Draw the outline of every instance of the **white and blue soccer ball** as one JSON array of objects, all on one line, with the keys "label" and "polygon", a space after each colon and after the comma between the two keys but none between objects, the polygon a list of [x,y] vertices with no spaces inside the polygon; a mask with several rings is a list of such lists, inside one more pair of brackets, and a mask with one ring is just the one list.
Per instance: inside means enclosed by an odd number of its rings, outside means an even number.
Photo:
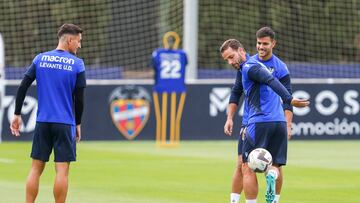
[{"label": "white and blue soccer ball", "polygon": [[267,171],[269,169],[272,164],[272,156],[270,152],[263,148],[257,148],[250,152],[250,153],[248,157],[248,165],[254,172],[259,173],[263,173]]}]

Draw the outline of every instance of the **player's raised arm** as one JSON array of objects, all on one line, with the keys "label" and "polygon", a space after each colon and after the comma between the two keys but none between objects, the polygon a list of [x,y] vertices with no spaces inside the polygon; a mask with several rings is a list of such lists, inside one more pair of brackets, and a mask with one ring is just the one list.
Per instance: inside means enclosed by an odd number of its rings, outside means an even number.
[{"label": "player's raised arm", "polygon": [[[291,80],[290,75],[288,74],[286,75],[280,79],[279,78],[280,83],[284,86],[290,95],[292,95]],[[292,112],[293,111],[293,107],[291,105],[284,103],[283,106],[284,111],[288,110],[288,111]]]},{"label": "player's raised arm", "polygon": [[284,86],[277,79],[273,77],[267,69],[263,67],[259,64],[252,67],[247,72],[249,79],[260,83],[264,83],[271,87],[273,91],[277,93],[280,96],[284,103],[289,104],[296,107],[304,107],[309,105],[310,103],[309,101],[300,99],[293,98]]},{"label": "player's raised arm", "polygon": [[293,98],[291,102],[291,105],[297,107],[305,107],[309,105],[310,103],[308,100]]}]

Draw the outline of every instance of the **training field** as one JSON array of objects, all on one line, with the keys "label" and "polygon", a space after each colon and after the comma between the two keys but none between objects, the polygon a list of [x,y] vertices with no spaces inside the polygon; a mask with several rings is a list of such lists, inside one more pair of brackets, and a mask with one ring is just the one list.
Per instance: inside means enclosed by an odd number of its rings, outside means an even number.
[{"label": "training field", "polygon": [[[78,145],[78,162],[71,165],[68,203],[102,203],[106,202],[127,203],[222,203],[229,202],[230,185],[236,157],[236,141],[213,141],[189,142],[183,141],[179,148],[156,148],[154,142],[83,142]],[[292,203],[338,203],[360,203],[360,141],[314,141],[310,142],[290,141],[289,146],[288,166],[285,167],[285,179],[283,193],[279,202]],[[31,161],[28,155],[31,147],[30,142],[14,143],[7,142],[0,144],[0,203],[19,203],[24,202],[24,185]],[[43,174],[37,203],[46,203],[53,202],[52,195],[52,189],[54,173],[54,163],[50,162]],[[265,202],[263,196],[264,181],[263,175],[259,175],[261,189],[259,193],[258,203]]]}]

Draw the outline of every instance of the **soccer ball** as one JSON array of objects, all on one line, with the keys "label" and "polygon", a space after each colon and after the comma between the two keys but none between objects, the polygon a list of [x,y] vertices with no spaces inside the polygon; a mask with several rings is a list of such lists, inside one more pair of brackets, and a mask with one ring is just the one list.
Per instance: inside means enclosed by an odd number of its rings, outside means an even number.
[{"label": "soccer ball", "polygon": [[257,148],[250,152],[250,153],[248,157],[248,165],[254,172],[259,173],[263,173],[267,171],[268,169],[272,164],[272,156],[270,153],[270,152],[263,148]]}]

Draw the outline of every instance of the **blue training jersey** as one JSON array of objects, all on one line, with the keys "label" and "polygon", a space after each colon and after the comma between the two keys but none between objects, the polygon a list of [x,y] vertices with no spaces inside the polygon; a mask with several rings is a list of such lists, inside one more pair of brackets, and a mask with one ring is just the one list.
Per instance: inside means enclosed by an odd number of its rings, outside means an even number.
[{"label": "blue training jersey", "polygon": [[73,110],[73,93],[76,87],[85,87],[86,83],[85,78],[81,79],[85,81],[77,81],[77,75],[85,71],[85,68],[83,60],[66,51],[60,50],[53,50],[51,51],[39,54],[35,58],[25,74],[31,78],[35,78],[37,83],[38,104],[37,119],[38,122],[62,123],[66,124],[75,125],[75,122]]},{"label": "blue training jersey", "polygon": [[[271,73],[269,69],[263,64],[258,61],[253,57],[244,62],[241,66],[242,78],[243,86],[245,94],[245,105],[244,110],[245,116],[244,116],[247,120],[246,124],[260,122],[286,121],[285,120],[284,114],[280,97],[277,93],[279,93],[288,104],[292,98],[288,91],[281,84]],[[274,88],[278,91],[276,94],[272,88]],[[272,83],[273,80],[277,80],[276,83]]]},{"label": "blue training jersey", "polygon": [[153,66],[155,70],[155,80],[154,91],[159,92],[185,92],[185,68],[188,63],[186,53],[182,50],[162,49],[158,49],[153,52],[152,57]]},{"label": "blue training jersey", "polygon": [[[255,55],[250,58],[253,58],[265,65],[272,74],[273,76],[279,80],[289,75],[289,72],[287,67],[286,64],[273,54],[271,58],[265,61],[261,60],[258,56],[258,54]],[[232,89],[231,95],[229,103],[234,103],[238,104],[238,102],[242,93],[243,89],[242,82],[242,76],[241,71],[238,71],[237,74],[235,83]],[[247,100],[244,100],[244,110],[242,120],[242,125],[244,125],[245,126],[248,122],[248,117],[249,105],[247,104]],[[289,91],[291,94],[291,87],[289,82],[288,86],[289,87],[285,86]],[[285,109],[292,108],[290,107],[285,107]],[[249,57],[247,54],[247,59],[249,59]]]},{"label": "blue training jersey", "polygon": [[289,72],[287,67],[285,63],[278,58],[278,57],[273,54],[270,59],[264,61],[259,58],[258,54],[255,55],[251,57],[254,58],[258,61],[266,66],[275,78],[279,79],[279,80],[287,75],[289,75]]}]

